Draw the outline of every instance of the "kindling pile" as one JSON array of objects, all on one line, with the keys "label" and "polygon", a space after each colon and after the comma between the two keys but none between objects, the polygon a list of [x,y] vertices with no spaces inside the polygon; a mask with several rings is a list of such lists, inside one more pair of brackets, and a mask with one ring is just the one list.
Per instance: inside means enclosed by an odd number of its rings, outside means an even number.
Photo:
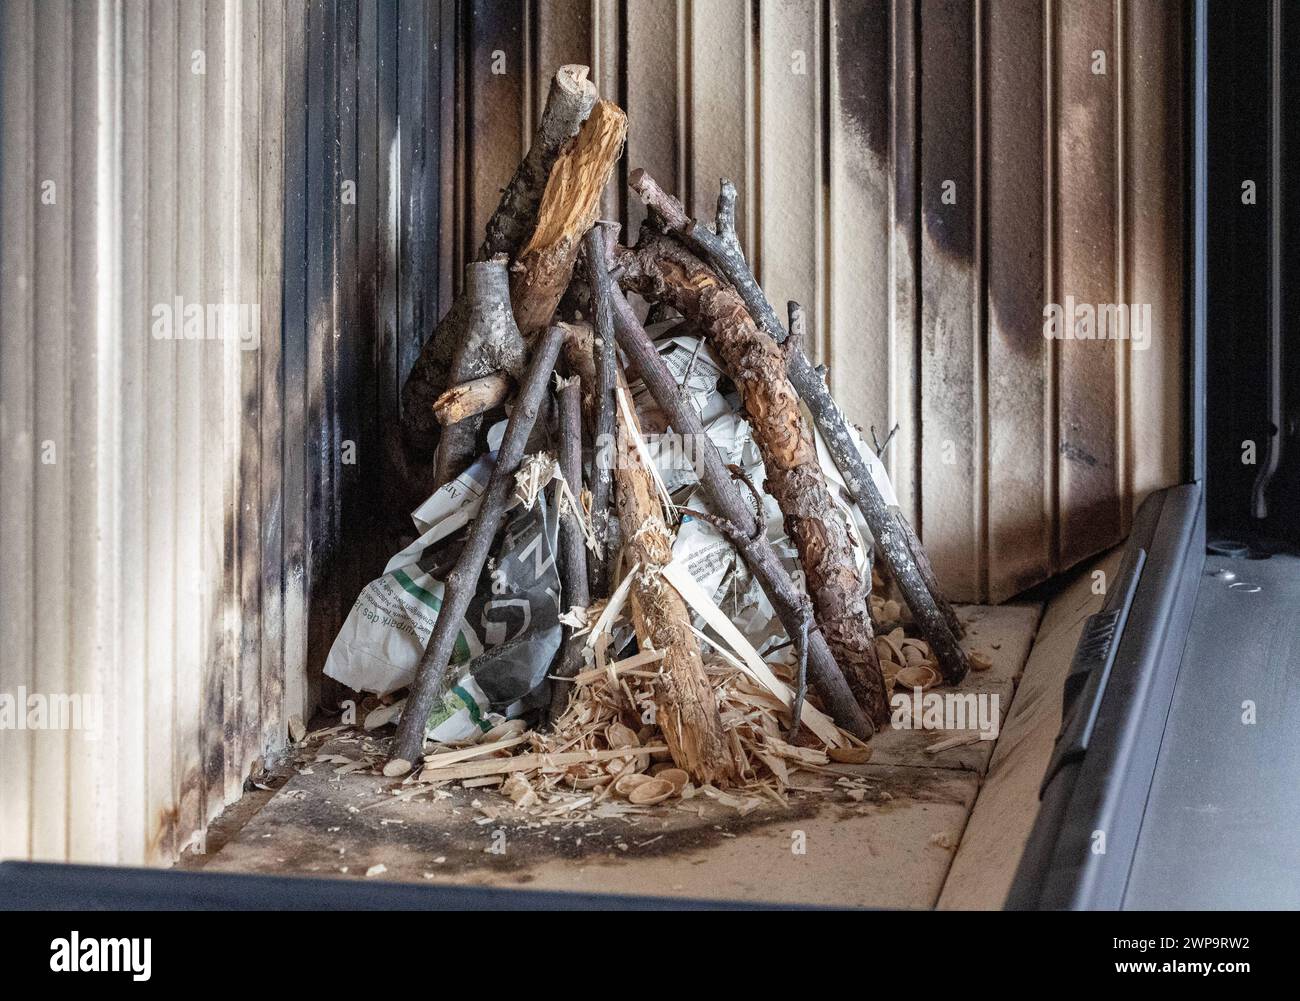
[{"label": "kindling pile", "polygon": [[[959,642],[963,627],[940,592],[919,541],[901,514],[883,465],[831,398],[824,376],[804,355],[807,315],[792,301],[783,325],[747,265],[735,228],[736,189],[724,178],[711,225],[689,218],[679,201],[638,168],[628,182],[649,211],[635,246],[620,245],[618,225],[598,219],[601,197],[621,156],[628,123],[619,107],[598,99],[585,67],[565,66],[556,74],[534,144],[504,192],[458,299],[429,339],[404,389],[405,442],[430,458],[434,492],[414,515],[421,534],[362,595],[332,649],[326,673],[387,700],[369,725],[400,719],[384,773],[427,782],[497,785],[520,805],[625,803],[646,806],[700,789],[731,798],[782,797],[795,772],[867,760],[872,732],[888,722],[891,690],[960,682],[971,665]],[[650,305],[646,324],[629,293]]]}]

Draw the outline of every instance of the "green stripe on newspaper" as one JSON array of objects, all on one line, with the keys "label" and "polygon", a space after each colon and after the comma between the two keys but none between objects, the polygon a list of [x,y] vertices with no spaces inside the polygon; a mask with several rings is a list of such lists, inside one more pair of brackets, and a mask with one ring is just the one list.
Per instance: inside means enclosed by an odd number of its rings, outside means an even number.
[{"label": "green stripe on newspaper", "polygon": [[452,690],[462,701],[465,705],[473,722],[484,732],[492,728],[481,716],[476,700],[460,686],[456,685]]},{"label": "green stripe on newspaper", "polygon": [[[417,584],[403,570],[399,569],[393,572],[393,576],[402,588],[436,613],[440,611],[442,605],[441,598]],[[455,664],[462,664],[468,662],[470,658],[469,646],[463,632],[458,632],[452,653],[451,662]]]}]

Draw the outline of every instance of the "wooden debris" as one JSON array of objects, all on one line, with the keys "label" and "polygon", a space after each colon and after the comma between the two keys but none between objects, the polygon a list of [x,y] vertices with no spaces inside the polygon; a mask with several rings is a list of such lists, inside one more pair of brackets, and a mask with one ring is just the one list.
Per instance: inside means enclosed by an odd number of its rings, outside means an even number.
[{"label": "wooden debris", "polygon": [[454,780],[524,771],[561,769],[570,765],[613,760],[656,750],[668,750],[667,744],[658,744],[640,748],[619,748],[606,750],[578,751],[555,754],[527,754],[481,762],[469,762],[427,771],[426,781]]}]

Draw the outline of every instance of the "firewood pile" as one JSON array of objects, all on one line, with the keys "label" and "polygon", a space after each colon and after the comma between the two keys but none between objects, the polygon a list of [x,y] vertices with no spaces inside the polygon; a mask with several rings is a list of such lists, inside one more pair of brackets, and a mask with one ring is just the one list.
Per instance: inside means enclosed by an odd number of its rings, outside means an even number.
[{"label": "firewood pile", "polygon": [[[744,811],[801,787],[800,772],[827,773],[869,759],[871,735],[889,722],[891,690],[958,683],[972,665],[959,644],[963,626],[941,595],[919,541],[896,506],[882,463],[831,398],[824,375],[804,354],[808,316],[793,302],[784,325],[749,270],[735,227],[736,189],[723,179],[714,220],[697,221],[645,171],[631,170],[628,185],[649,209],[635,245],[622,245],[618,225],[598,219],[601,199],[622,154],[628,123],[624,111],[597,96],[584,66],[565,66],[555,76],[534,144],[504,192],[458,299],[427,342],[403,392],[407,446],[433,456],[430,508],[450,511],[445,532],[402,567],[390,562],[391,587],[337,640],[327,671],[357,688],[355,665],[390,658],[399,632],[413,654],[369,687],[385,699],[366,725],[399,721],[383,772],[413,784],[494,786],[523,809],[611,813],[704,794]],[[499,636],[468,613],[487,593],[512,600],[507,551],[536,507],[558,582],[539,572],[535,582],[556,608],[552,645]],[[516,670],[545,647],[540,686],[501,697],[480,665]],[[436,610],[411,626],[401,624],[361,658],[365,628],[400,617],[396,599]]]}]

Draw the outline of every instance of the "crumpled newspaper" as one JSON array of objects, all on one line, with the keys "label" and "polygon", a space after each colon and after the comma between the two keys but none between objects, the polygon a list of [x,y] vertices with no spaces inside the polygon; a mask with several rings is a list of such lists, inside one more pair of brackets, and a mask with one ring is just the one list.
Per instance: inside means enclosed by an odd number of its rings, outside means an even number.
[{"label": "crumpled newspaper", "polygon": [[[517,480],[515,498],[459,632],[451,661],[459,677],[429,721],[429,735],[436,740],[460,740],[549,703],[548,670],[562,640],[561,612],[569,613],[556,565],[558,514],[561,504],[572,503],[553,455],[529,455]],[[364,588],[335,640],[324,673],[354,689],[386,694],[408,685],[435,625],[445,585],[435,574],[451,569],[445,541],[468,525],[477,514],[507,422],[501,421],[486,432],[490,450],[462,475],[430,496],[412,515],[421,536],[390,560],[383,575]],[[770,602],[729,541],[709,523],[684,513],[673,547],[674,556],[763,657],[787,640]],[[739,466],[762,492],[766,472],[738,397],[712,349],[701,338],[680,333],[655,342],[664,361],[701,417],[708,435],[727,462]],[[708,501],[698,483],[690,444],[672,432],[644,386],[635,381],[630,387],[649,457],[678,507],[709,511]],[[829,485],[834,509],[856,544],[860,570],[866,571],[872,538],[819,434],[816,453]],[[805,587],[797,549],[785,533],[782,514],[774,497],[761,493],[767,536],[799,590]],[[850,426],[850,431],[887,504],[898,503],[883,464]],[[615,628],[614,650],[622,650],[634,636],[629,623]],[[650,328],[651,336],[664,331],[671,323]],[[794,657],[788,645],[779,657]]]},{"label": "crumpled newspaper", "polygon": [[[741,416],[739,397],[720,388],[724,372],[711,348],[698,337],[681,334],[655,342],[660,354],[701,416],[706,432],[727,463],[740,466],[762,494],[767,537],[799,590],[806,590],[803,571],[794,542],[785,533],[783,515],[775,498],[762,490],[766,472],[748,422]],[[672,549],[675,558],[684,562],[691,574],[762,655],[787,639],[768,598],[729,542],[713,525],[685,514]],[[661,414],[657,424],[646,420],[658,433],[645,435],[658,472],[680,507],[711,512],[705,492],[699,487],[688,444],[672,433],[662,434],[664,423]],[[850,496],[821,435],[814,431],[819,463],[827,480],[834,506],[833,515],[842,521],[855,545],[860,570],[866,574],[873,540],[862,515]],[[883,463],[849,423],[849,431],[887,505],[897,505],[895,493]],[[653,415],[659,412],[645,387],[637,381],[631,387],[639,412]]]},{"label": "crumpled newspaper", "polygon": [[[547,673],[561,642],[559,577],[556,562],[558,521],[552,462],[532,463],[533,477],[529,485],[535,504],[529,509],[516,496],[479,581],[478,589],[460,626],[450,663],[462,673],[430,723],[436,740],[461,739],[549,701]],[[494,453],[479,458],[465,473],[430,496],[412,515],[422,535],[390,560],[383,575],[364,587],[336,638],[325,665],[325,674],[356,690],[386,694],[410,684],[436,622],[445,584],[436,574],[451,569],[443,542],[474,519],[493,467]]]}]

